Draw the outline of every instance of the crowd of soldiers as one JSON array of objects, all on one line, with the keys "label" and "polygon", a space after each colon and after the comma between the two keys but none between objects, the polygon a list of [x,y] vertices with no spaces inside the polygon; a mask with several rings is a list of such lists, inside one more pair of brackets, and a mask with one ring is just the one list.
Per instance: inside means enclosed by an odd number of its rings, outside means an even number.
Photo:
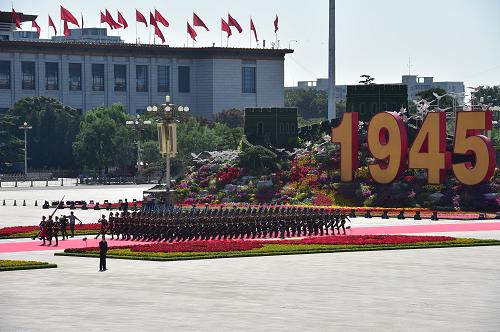
[{"label": "crowd of soldiers", "polygon": [[42,246],[46,245],[47,240],[50,247],[52,244],[52,239],[56,240],[55,246],[58,246],[59,242],[58,235],[60,234],[63,240],[68,239],[69,237],[67,232],[68,230],[68,226],[70,227],[71,237],[74,237],[75,225],[77,219],[82,225],[81,220],[75,216],[72,211],[69,216],[63,215],[60,217],[56,216],[54,220],[52,214],[47,218],[46,216],[42,216],[42,219],[39,225],[39,232],[32,238],[34,239],[39,238],[43,241]]},{"label": "crowd of soldiers", "polygon": [[346,221],[350,221],[344,211],[325,209],[301,208],[294,207],[226,208],[211,209],[207,207],[199,209],[194,206],[190,209],[173,208],[159,213],[135,211],[131,213],[126,210],[120,213],[110,213],[107,220],[104,214],[99,221],[101,225],[99,234],[95,238],[107,233],[114,239],[141,241],[164,241],[168,242],[225,239],[234,239],[277,238],[309,236],[335,235],[346,234]]}]

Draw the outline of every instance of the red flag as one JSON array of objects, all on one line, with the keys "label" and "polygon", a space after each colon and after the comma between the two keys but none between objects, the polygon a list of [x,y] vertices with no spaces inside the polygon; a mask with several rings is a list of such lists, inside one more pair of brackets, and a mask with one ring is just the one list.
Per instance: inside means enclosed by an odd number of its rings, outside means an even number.
[{"label": "red flag", "polygon": [[106,8],[106,16],[107,22],[110,26],[111,28],[118,29],[123,27],[115,21],[112,17],[108,10]]},{"label": "red flag", "polygon": [[39,25],[37,24],[35,20],[33,20],[32,22],[32,26],[34,29],[35,27],[39,36],[40,36],[41,29]]},{"label": "red flag", "polygon": [[107,20],[105,15],[101,12],[100,13],[100,23],[107,23]]},{"label": "red flag", "polygon": [[79,24],[77,20],[73,15],[73,14],[66,9],[64,7],[60,6],[60,12],[61,20],[66,21],[64,22],[69,22],[79,27]]},{"label": "red flag", "polygon": [[209,29],[206,25],[201,18],[194,13],[193,14],[193,26],[197,26],[204,27],[207,31],[211,31]]},{"label": "red flag", "polygon": [[16,11],[12,8],[12,21],[15,22],[16,26],[16,27],[21,29],[21,22],[18,15],[17,15]]},{"label": "red flag", "polygon": [[192,39],[196,41],[197,34],[195,30],[191,26],[188,21],[187,23],[187,33],[190,35]]},{"label": "red flag", "polygon": [[240,34],[242,31],[242,29],[239,23],[229,14],[228,15],[228,25],[230,26],[234,26],[238,31]]},{"label": "red flag", "polygon": [[251,17],[250,24],[250,30],[254,32],[254,34],[256,42],[260,41],[258,39],[258,38],[256,29],[252,19]]},{"label": "red flag", "polygon": [[155,35],[157,35],[162,41],[162,43],[165,43],[165,38],[162,32],[161,33],[161,29],[156,25],[154,25],[155,29]]},{"label": "red flag", "polygon": [[155,9],[155,21],[162,23],[165,27],[169,27],[169,22],[163,17],[159,11]]},{"label": "red flag", "polygon": [[128,26],[128,23],[127,22],[120,12],[118,10],[118,23],[120,23],[123,27],[125,30]]},{"label": "red flag", "polygon": [[227,32],[227,37],[230,37],[232,34],[232,32],[228,23],[223,19],[221,19],[221,30]]},{"label": "red flag", "polygon": [[277,14],[276,17],[274,21],[275,34],[277,32],[279,28],[278,26],[279,20]]},{"label": "red flag", "polygon": [[53,27],[54,30],[54,34],[57,35],[57,30],[53,21],[50,16],[49,14],[48,17],[48,23],[49,27]]},{"label": "red flag", "polygon": [[155,18],[153,14],[150,11],[150,17],[149,21],[150,25],[152,25],[156,27],[157,27],[157,23]]},{"label": "red flag", "polygon": [[140,22],[144,23],[147,28],[148,24],[146,19],[143,14],[136,9],[136,22]]},{"label": "red flag", "polygon": [[64,34],[65,36],[69,36],[71,35],[70,30],[68,27],[67,21],[64,21]]}]

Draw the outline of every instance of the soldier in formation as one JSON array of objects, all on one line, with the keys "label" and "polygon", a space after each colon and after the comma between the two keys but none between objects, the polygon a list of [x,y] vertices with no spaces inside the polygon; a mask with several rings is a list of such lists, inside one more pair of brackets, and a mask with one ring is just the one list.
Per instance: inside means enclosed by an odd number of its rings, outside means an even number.
[{"label": "soldier in formation", "polygon": [[180,241],[227,239],[283,238],[311,236],[334,235],[346,234],[346,221],[350,221],[345,212],[338,210],[296,207],[275,207],[225,208],[211,209],[207,206],[203,209],[194,208],[188,209],[173,208],[160,213],[128,211],[109,215],[108,222],[103,215],[100,221],[101,229],[98,236],[109,232],[113,238],[124,240],[145,241],[165,241],[169,242]]}]

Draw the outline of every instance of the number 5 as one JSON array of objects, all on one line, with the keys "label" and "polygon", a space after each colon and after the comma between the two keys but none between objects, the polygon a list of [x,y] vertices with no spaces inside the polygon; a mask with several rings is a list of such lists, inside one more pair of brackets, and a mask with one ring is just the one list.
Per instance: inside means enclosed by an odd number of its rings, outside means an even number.
[{"label": "number 5", "polygon": [[466,185],[476,185],[489,180],[493,175],[496,163],[496,158],[492,142],[489,138],[483,135],[475,135],[478,130],[492,130],[492,111],[482,112],[473,111],[475,112],[457,112],[454,149],[454,154],[461,154],[474,155],[475,162],[462,162],[451,166],[456,178],[462,183]]}]

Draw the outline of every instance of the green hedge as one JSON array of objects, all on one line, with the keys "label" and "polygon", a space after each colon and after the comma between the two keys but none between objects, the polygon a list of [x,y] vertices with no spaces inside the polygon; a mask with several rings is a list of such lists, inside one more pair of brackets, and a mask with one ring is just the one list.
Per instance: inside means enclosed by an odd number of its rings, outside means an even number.
[{"label": "green hedge", "polygon": [[54,268],[58,267],[57,266],[56,264],[50,264],[46,262],[27,261],[17,260],[0,260],[0,271],[26,270],[31,269]]}]

